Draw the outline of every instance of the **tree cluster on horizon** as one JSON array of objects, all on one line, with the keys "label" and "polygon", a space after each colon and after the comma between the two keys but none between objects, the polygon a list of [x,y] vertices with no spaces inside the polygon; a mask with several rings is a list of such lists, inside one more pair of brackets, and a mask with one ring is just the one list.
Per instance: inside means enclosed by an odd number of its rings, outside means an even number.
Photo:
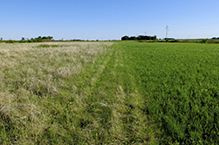
[{"label": "tree cluster on horizon", "polygon": [[45,40],[51,40],[54,38],[51,36],[45,36],[41,37],[43,36],[39,36],[36,38],[26,39],[26,41],[24,37],[22,37],[20,42],[43,42]]},{"label": "tree cluster on horizon", "polygon": [[219,37],[214,37],[211,39],[219,39]]},{"label": "tree cluster on horizon", "polygon": [[127,36],[124,36],[120,39],[123,40],[156,40],[157,38],[157,36],[156,35],[152,36],[140,35],[136,37],[137,36],[132,36],[130,37],[126,35]]}]

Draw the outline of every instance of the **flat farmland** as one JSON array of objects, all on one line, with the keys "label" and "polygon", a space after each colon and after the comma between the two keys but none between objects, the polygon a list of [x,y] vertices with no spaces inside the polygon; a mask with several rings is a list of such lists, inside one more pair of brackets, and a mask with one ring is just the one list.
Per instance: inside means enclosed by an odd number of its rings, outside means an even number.
[{"label": "flat farmland", "polygon": [[194,44],[172,43],[116,42],[97,42],[57,43],[12,44],[0,43],[0,144],[160,144],[219,144],[219,133],[218,135],[219,123],[219,45],[215,44]]}]

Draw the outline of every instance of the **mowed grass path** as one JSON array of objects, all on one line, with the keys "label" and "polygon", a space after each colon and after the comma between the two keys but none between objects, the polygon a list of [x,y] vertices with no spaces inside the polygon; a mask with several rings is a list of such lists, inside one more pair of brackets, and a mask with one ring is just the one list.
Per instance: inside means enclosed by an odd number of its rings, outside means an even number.
[{"label": "mowed grass path", "polygon": [[0,44],[0,144],[7,144],[13,143],[24,144],[124,144],[191,143],[199,143],[203,144],[209,142],[217,143],[218,116],[218,63],[219,45],[193,44],[144,43],[130,42],[118,42],[116,43],[73,43],[23,44]]}]

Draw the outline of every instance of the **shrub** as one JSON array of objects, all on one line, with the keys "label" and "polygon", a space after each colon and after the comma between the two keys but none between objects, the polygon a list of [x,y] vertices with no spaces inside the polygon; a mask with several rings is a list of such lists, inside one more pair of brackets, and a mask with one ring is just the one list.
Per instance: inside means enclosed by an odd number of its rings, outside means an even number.
[{"label": "shrub", "polygon": [[6,41],[6,43],[15,43],[15,41],[13,40],[10,40]]},{"label": "shrub", "polygon": [[25,40],[21,40],[20,43],[27,43],[29,41]]},{"label": "shrub", "polygon": [[42,44],[36,47],[41,48],[46,48],[53,47],[51,48],[58,47],[63,47],[60,45],[50,45],[46,44]]},{"label": "shrub", "polygon": [[202,39],[200,43],[207,43],[208,41],[208,39]]},{"label": "shrub", "polygon": [[178,40],[169,40],[169,42],[181,42]]},{"label": "shrub", "polygon": [[47,44],[42,44],[36,47],[43,48],[49,48],[51,46]]},{"label": "shrub", "polygon": [[28,40],[29,44],[30,43],[34,42],[32,38],[31,40]]}]

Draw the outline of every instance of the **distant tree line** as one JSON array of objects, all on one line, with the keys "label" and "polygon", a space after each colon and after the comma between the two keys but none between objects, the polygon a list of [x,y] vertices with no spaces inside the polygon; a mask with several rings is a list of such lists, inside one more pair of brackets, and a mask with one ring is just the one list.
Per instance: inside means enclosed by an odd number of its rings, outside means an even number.
[{"label": "distant tree line", "polygon": [[68,41],[84,41],[86,40],[78,39],[71,39]]},{"label": "distant tree line", "polygon": [[[4,42],[9,43],[15,43],[16,41],[16,43],[20,42],[21,43],[25,43],[30,42],[28,43],[36,42],[51,41],[53,41],[53,37],[51,36],[45,36],[41,37],[43,36],[39,36],[36,38],[30,38],[32,39],[26,38],[26,40],[23,36],[20,41],[18,40],[8,40]],[[2,40],[1,38],[1,40],[0,43]]]},{"label": "distant tree line", "polygon": [[214,37],[211,39],[219,39],[219,37]]},{"label": "distant tree line", "polygon": [[120,39],[123,40],[156,40],[157,38],[157,36],[156,35],[152,36],[140,35],[139,36],[135,37],[137,36],[132,36],[130,37],[128,36],[124,36]]},{"label": "distant tree line", "polygon": [[50,41],[54,38],[51,36],[45,36],[41,37],[43,36],[39,36],[36,38],[26,39],[23,37],[22,37],[20,42],[22,43],[29,42],[41,42],[46,41]]}]

